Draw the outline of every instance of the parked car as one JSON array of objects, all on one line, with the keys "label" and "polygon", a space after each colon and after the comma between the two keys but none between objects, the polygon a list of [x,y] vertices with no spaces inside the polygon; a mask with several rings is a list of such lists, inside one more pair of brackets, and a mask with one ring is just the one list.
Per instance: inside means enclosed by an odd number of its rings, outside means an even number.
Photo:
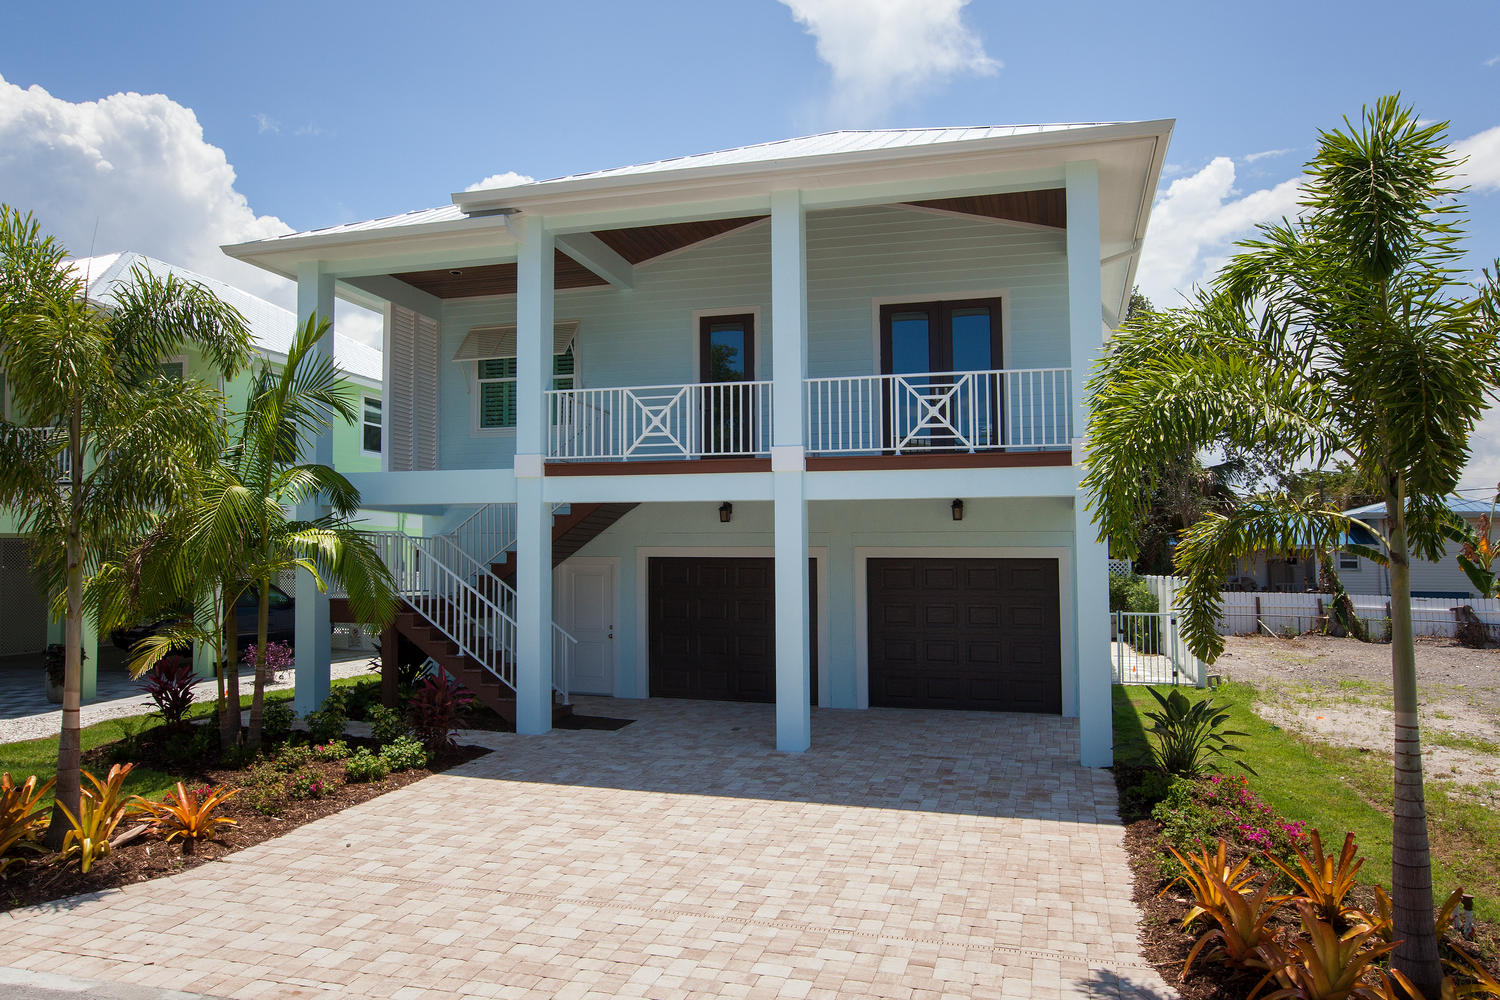
[{"label": "parked car", "polygon": [[[292,642],[295,635],[295,599],[273,584],[269,598],[268,641]],[[242,652],[257,641],[258,613],[258,593],[252,588],[240,596],[235,606],[238,651]],[[115,630],[109,636],[116,647],[128,651],[137,643],[178,619],[167,617],[150,622]],[[191,653],[190,645],[180,652]]]}]

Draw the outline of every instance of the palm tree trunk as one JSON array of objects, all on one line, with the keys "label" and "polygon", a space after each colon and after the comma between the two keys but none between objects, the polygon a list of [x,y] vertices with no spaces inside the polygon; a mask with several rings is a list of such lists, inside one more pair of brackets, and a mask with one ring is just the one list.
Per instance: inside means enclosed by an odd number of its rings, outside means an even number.
[{"label": "palm tree trunk", "polygon": [[258,584],[258,613],[255,670],[252,703],[247,742],[250,747],[260,746],[266,675],[270,580],[264,577]]},{"label": "palm tree trunk", "polygon": [[1395,719],[1394,771],[1393,868],[1392,896],[1395,936],[1400,940],[1391,965],[1406,975],[1425,997],[1439,997],[1442,976],[1434,918],[1433,892],[1423,782],[1410,585],[1410,566],[1404,507],[1404,482],[1393,476],[1386,491],[1390,556],[1392,657]]},{"label": "palm tree trunk", "polygon": [[82,465],[81,407],[76,400],[69,422],[70,508],[65,547],[65,668],[62,716],[59,739],[54,805],[44,842],[50,849],[59,850],[71,825],[61,807],[66,806],[76,816],[80,814],[81,778],[81,703],[83,551],[81,526],[82,502],[81,478]]},{"label": "palm tree trunk", "polygon": [[226,749],[236,745],[240,737],[241,718],[238,676],[238,650],[237,599],[232,600],[226,586],[224,602],[225,611],[224,630],[225,649],[224,653],[225,701],[220,720],[221,747]]}]

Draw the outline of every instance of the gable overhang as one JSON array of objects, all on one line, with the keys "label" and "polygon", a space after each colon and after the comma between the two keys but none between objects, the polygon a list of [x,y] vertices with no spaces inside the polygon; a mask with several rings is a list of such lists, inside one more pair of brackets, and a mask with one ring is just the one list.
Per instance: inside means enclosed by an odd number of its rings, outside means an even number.
[{"label": "gable overhang", "polygon": [[[667,223],[734,218],[767,214],[773,191],[797,189],[808,211],[1062,188],[1068,162],[1095,161],[1100,165],[1101,283],[1105,321],[1112,326],[1127,306],[1173,123],[1163,120],[1078,127],[980,139],[749,162],[651,169],[600,176],[587,175],[502,188],[454,193],[451,198],[464,217],[416,224],[385,223],[341,231],[307,233],[224,247],[226,254],[292,278],[301,262],[316,260],[337,278],[514,262],[521,225],[527,216],[545,216],[548,228],[561,236]],[[629,277],[618,267],[603,279],[623,285]]]}]

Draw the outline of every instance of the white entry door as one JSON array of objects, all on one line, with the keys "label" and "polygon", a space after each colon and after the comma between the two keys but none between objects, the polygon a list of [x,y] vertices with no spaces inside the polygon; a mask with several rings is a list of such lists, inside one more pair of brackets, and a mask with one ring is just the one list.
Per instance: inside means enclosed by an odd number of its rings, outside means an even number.
[{"label": "white entry door", "polygon": [[564,584],[569,612],[568,630],[578,641],[573,667],[571,691],[575,693],[613,695],[615,578],[615,560],[575,558],[565,564],[568,570]]}]

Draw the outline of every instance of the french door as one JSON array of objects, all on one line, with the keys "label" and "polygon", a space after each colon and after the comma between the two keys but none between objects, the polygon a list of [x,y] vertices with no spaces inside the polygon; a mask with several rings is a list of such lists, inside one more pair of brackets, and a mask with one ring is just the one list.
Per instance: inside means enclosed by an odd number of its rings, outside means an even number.
[{"label": "french door", "polygon": [[899,451],[931,449],[962,450],[1003,445],[1000,415],[1003,409],[1002,388],[998,377],[982,374],[1003,368],[1001,300],[991,298],[881,305],[880,313],[881,372],[888,376],[884,402],[886,448]]}]

